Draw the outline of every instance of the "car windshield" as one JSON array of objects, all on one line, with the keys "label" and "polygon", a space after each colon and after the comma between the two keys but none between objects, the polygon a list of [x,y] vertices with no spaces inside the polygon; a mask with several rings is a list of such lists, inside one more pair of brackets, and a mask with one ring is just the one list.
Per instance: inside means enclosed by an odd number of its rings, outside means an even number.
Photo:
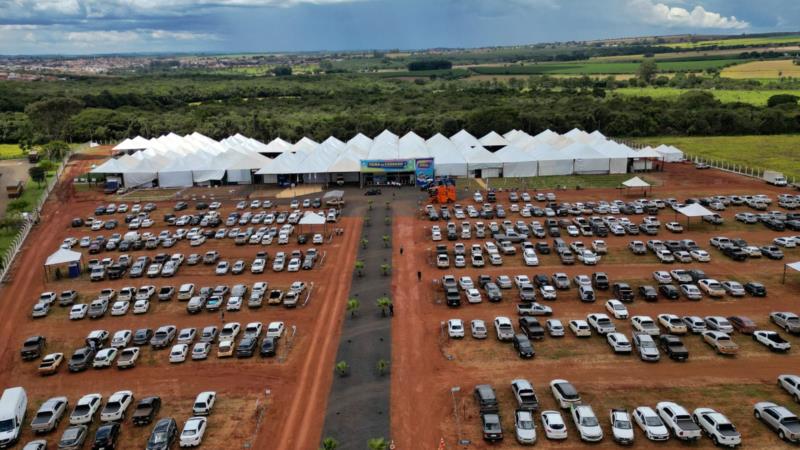
[{"label": "car windshield", "polygon": [[598,422],[596,418],[597,417],[589,416],[581,419],[581,425],[587,427],[591,427],[598,426]]},{"label": "car windshield", "polygon": [[614,428],[627,430],[632,428],[631,423],[631,422],[623,420],[615,420],[613,426]]},{"label": "car windshield", "polygon": [[649,416],[645,417],[645,422],[647,426],[655,427],[659,426],[663,426],[663,424],[661,420],[656,416]]},{"label": "car windshield", "polygon": [[168,442],[168,435],[166,432],[160,431],[162,432],[157,432],[153,433],[148,443],[151,444],[160,444]]},{"label": "car windshield", "polygon": [[520,420],[518,423],[518,427],[521,429],[529,430],[534,428],[533,422],[529,420]]},{"label": "car windshield", "polygon": [[79,405],[75,407],[74,413],[77,415],[83,415],[87,414],[90,410],[89,406],[87,405]]},{"label": "car windshield", "polygon": [[80,434],[80,428],[74,427],[76,428],[69,428],[63,433],[62,437],[62,441],[70,440],[74,440],[78,438]]},{"label": "car windshield", "polygon": [[0,433],[3,433],[11,431],[15,429],[14,422],[14,420],[10,419],[6,420],[0,421]]},{"label": "car windshield", "polygon": [[645,348],[653,348],[656,346],[655,345],[652,341],[648,340],[640,340],[640,347]]},{"label": "car windshield", "polygon": [[724,424],[719,424],[717,427],[718,431],[719,431],[724,434],[737,434],[737,432],[735,428],[732,424],[728,423],[722,423]]}]

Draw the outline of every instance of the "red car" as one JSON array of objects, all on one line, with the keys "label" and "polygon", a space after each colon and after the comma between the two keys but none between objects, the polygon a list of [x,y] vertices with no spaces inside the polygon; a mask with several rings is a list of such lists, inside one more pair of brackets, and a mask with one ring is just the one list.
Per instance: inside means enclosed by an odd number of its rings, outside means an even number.
[{"label": "red car", "polygon": [[757,328],[756,323],[749,318],[745,316],[732,316],[727,318],[729,322],[730,322],[734,329],[743,334],[751,335]]}]

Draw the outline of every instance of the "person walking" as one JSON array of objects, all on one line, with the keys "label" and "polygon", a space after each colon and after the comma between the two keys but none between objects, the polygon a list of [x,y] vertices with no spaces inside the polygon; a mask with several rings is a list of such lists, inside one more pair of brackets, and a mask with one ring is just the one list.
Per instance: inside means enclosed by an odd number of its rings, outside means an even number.
[{"label": "person walking", "polygon": [[389,306],[389,313],[390,317],[393,317],[394,313],[394,310],[393,303],[390,303]]},{"label": "person walking", "polygon": [[404,250],[402,246],[401,245],[400,250],[400,254],[402,257]]},{"label": "person walking", "polygon": [[417,272],[418,282],[421,281],[421,277],[422,277],[421,271],[419,271]]}]

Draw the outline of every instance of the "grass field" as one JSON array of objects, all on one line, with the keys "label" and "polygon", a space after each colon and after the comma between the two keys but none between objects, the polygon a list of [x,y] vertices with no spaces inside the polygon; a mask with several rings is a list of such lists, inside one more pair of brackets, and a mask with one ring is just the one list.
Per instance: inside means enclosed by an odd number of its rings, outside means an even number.
[{"label": "grass field", "polygon": [[651,145],[658,145],[662,144],[673,145],[690,155],[696,155],[710,159],[723,160],[733,163],[763,169],[777,170],[790,177],[800,178],[800,135],[777,135],[773,136],[743,136],[709,137],[658,137],[634,139],[638,142]]},{"label": "grass field", "polygon": [[[491,66],[487,65],[470,67],[473,72],[489,75],[498,74],[518,75],[537,74],[627,74],[636,73],[640,65],[636,62],[580,62],[578,63],[550,63],[502,66]],[[741,59],[713,59],[709,60],[673,61],[658,62],[658,70],[664,72],[674,72],[681,71],[696,72],[711,68],[721,68],[740,63]]]},{"label": "grass field", "polygon": [[[740,102],[747,103],[758,106],[765,106],[769,98],[774,95],[783,94],[788,94],[800,96],[800,90],[768,90],[710,90],[704,91],[713,94],[715,98],[723,102]],[[676,98],[690,90],[675,88],[660,88],[648,87],[646,88],[622,88],[614,90],[613,92],[624,95],[641,96],[648,96],[653,98],[666,99]]]},{"label": "grass field", "polygon": [[755,46],[772,45],[783,45],[796,43],[800,43],[800,35],[786,35],[782,36],[773,36],[750,38],[740,38],[728,39],[712,40],[697,42],[687,42],[660,44],[664,47],[687,49],[695,49],[711,47]]},{"label": "grass field", "polygon": [[381,71],[370,74],[382,78],[427,78],[431,76],[446,77],[463,77],[469,75],[469,71],[465,69],[457,69],[426,70],[414,71]]},{"label": "grass field", "polygon": [[[554,189],[558,187],[565,187],[568,189],[575,189],[578,185],[582,188],[614,188],[619,187],[622,182],[631,178],[631,174],[615,174],[611,175],[578,175],[556,176],[527,177],[515,178],[493,178],[488,180],[488,187],[493,188],[545,189]],[[457,188],[473,190],[484,189],[474,179],[466,178],[461,178],[457,180]],[[653,184],[657,183],[653,180],[648,180],[646,176],[640,176],[645,180]]]},{"label": "grass field", "polygon": [[23,155],[22,149],[16,144],[0,144],[0,159],[6,159],[22,157]]},{"label": "grass field", "polygon": [[800,65],[794,64],[792,60],[787,59],[785,60],[774,60],[750,62],[725,68],[722,72],[720,76],[736,79],[777,79],[783,77],[800,77]]}]

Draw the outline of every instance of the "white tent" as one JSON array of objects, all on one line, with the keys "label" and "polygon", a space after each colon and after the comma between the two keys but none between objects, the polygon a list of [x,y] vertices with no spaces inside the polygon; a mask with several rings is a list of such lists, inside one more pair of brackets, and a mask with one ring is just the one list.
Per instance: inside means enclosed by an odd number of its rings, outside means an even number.
[{"label": "white tent", "polygon": [[81,253],[69,249],[61,248],[46,258],[45,266],[51,266],[56,265],[67,264],[73,262],[80,262],[82,255]]},{"label": "white tent", "polygon": [[681,214],[687,217],[698,217],[709,216],[715,213],[704,207],[698,203],[692,203],[694,204],[687,205],[681,208],[676,209],[676,212]]},{"label": "white tent", "polygon": [[467,168],[467,162],[463,154],[459,151],[454,143],[443,135],[438,133],[426,141],[429,152],[434,159],[435,176],[466,176],[468,171]]},{"label": "white tent", "polygon": [[500,158],[503,165],[503,177],[527,177],[536,176],[538,169],[538,161],[529,153],[524,149],[512,144],[501,149],[493,154]]},{"label": "white tent", "polygon": [[674,147],[665,145],[662,145],[654,149],[654,150],[660,154],[666,162],[679,162],[684,159],[684,155],[682,151]]},{"label": "white tent", "polygon": [[499,177],[503,166],[501,159],[497,155],[490,152],[479,145],[462,149],[469,173],[473,176],[479,176],[483,178],[495,177]]},{"label": "white tent", "polygon": [[479,140],[480,144],[486,147],[503,147],[509,145],[509,141],[505,138],[494,131],[491,131],[481,138]]},{"label": "white tent", "polygon": [[623,182],[622,184],[627,187],[633,187],[631,188],[640,187],[648,187],[651,185],[637,176]]},{"label": "white tent", "polygon": [[463,129],[449,138],[459,147],[466,148],[475,146],[479,146],[482,144],[473,135],[466,131]]}]

